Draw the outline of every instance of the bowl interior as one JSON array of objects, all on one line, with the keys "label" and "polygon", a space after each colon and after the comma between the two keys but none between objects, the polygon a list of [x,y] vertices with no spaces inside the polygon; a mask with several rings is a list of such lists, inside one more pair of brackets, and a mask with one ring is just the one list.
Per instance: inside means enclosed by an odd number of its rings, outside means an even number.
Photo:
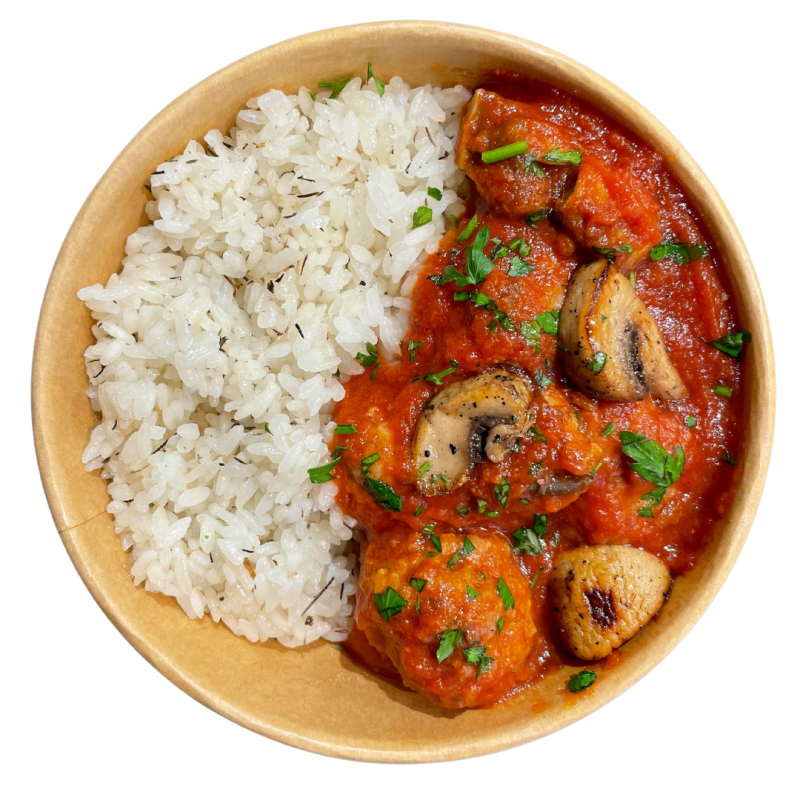
[{"label": "bowl interior", "polygon": [[[173,682],[212,709],[264,735],[320,753],[364,760],[427,761],[458,758],[490,752],[547,735],[600,707],[642,677],[674,647],[703,613],[729,572],[752,522],[766,475],[774,414],[774,371],[767,319],[752,265],[733,221],[711,185],[679,143],[647,112],[621,91],[583,66],[545,48],[507,35],[444,23],[404,22],[364,25],[319,32],[276,45],[242,59],[191,89],[152,120],[123,151],[86,201],[59,254],[43,304],[37,337],[33,381],[33,419],[41,474],[56,525],[78,571],[103,610],[137,650]],[[246,100],[272,87],[291,92],[322,80],[364,74],[369,60],[380,76],[401,75],[410,84],[479,86],[484,69],[505,67],[569,90],[619,121],[664,155],[674,156],[673,170],[699,211],[725,263],[743,325],[753,333],[747,363],[742,479],[733,506],[695,570],[677,580],[670,600],[659,618],[620,650],[613,666],[600,664],[596,686],[579,696],[570,695],[560,672],[491,710],[451,711],[436,708],[416,694],[391,685],[354,665],[338,648],[323,642],[293,651],[272,644],[253,645],[210,620],[190,621],[172,599],[133,587],[127,554],[122,552],[109,515],[105,482],[95,473],[85,473],[80,459],[95,419],[85,395],[86,382],[82,353],[92,343],[90,315],[75,295],[82,286],[105,282],[119,267],[127,235],[140,224],[148,196],[144,186],[156,166],[214,127],[227,132]]]}]

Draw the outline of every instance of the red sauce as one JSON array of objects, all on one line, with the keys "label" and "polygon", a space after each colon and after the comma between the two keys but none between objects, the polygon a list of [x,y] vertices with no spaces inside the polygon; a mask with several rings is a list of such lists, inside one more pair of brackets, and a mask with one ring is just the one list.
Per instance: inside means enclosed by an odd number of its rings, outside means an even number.
[{"label": "red sauce", "polygon": [[[464,243],[456,244],[456,229],[447,233],[423,267],[412,295],[412,309],[405,341],[422,342],[413,364],[404,346],[402,359],[352,378],[334,416],[339,424],[355,423],[358,434],[338,437],[335,443],[345,445],[344,464],[335,470],[339,504],[371,537],[380,537],[401,526],[420,533],[430,522],[460,530],[492,529],[510,536],[520,525],[531,525],[533,506],[520,503],[531,465],[546,458],[575,471],[590,471],[598,459],[582,435],[602,443],[602,464],[590,488],[563,509],[563,498],[541,499],[535,511],[548,514],[548,543],[542,556],[519,558],[529,580],[541,569],[531,597],[537,636],[528,668],[531,679],[568,660],[552,628],[546,590],[551,565],[560,552],[582,544],[628,543],[657,555],[676,576],[689,571],[714,534],[715,524],[729,511],[739,469],[722,460],[725,453],[738,453],[742,396],[742,365],[704,343],[736,328],[736,313],[725,285],[723,266],[697,216],[669,170],[666,159],[588,106],[556,89],[497,75],[486,85],[508,97],[536,104],[545,119],[562,129],[573,143],[603,163],[632,171],[661,205],[660,229],[678,241],[708,244],[710,256],[684,267],[673,260],[647,261],[636,271],[636,291],[658,323],[673,362],[690,391],[684,401],[667,403],[649,397],[638,402],[596,402],[573,389],[563,376],[555,335],[541,335],[539,353],[519,334],[520,323],[561,305],[570,272],[586,258],[558,225],[547,218],[532,228],[522,220],[498,217],[475,197],[480,223],[505,243],[522,235],[533,250],[527,260],[538,268],[520,279],[495,268],[480,287],[514,322],[518,332],[489,328],[494,315],[469,303],[454,301],[452,286],[440,287],[426,277],[441,274],[457,247],[456,266],[462,272]],[[458,364],[458,372],[443,379],[445,386],[494,366],[516,361],[530,376],[542,369],[566,394],[578,419],[575,439],[520,439],[520,448],[498,465],[487,461],[476,466],[466,482],[450,494],[427,498],[416,492],[416,470],[411,458],[411,444],[422,407],[442,388],[422,379],[425,374],[446,369],[453,358]],[[642,496],[654,487],[631,470],[620,448],[619,431],[643,433],[671,453],[680,444],[686,456],[684,471],[651,518],[638,516]],[[359,482],[361,458],[380,451],[382,476],[403,499],[402,512],[392,512],[378,505]],[[476,512],[476,498],[484,498],[494,509],[493,489],[503,475],[512,483],[507,508],[493,520]],[[387,673],[385,658],[377,659],[359,631],[349,643],[352,652],[374,670]],[[712,391],[721,383],[733,390],[730,399]],[[598,435],[611,423],[617,427],[607,438]],[[686,425],[687,415],[697,419],[691,431]],[[456,510],[470,508],[465,517]]]}]

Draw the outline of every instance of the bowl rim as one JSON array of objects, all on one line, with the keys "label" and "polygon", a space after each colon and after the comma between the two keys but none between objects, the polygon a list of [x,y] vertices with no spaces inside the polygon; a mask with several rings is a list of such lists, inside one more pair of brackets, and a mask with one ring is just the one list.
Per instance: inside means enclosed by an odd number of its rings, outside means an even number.
[{"label": "bowl rim", "polygon": [[[134,648],[169,680],[202,704],[243,726],[274,740],[320,754],[355,760],[393,762],[417,762],[449,760],[494,752],[548,735],[597,710],[641,679],[672,651],[705,612],[731,571],[752,525],[766,479],[774,431],[775,403],[775,370],[768,316],[753,264],[730,213],[707,177],[677,140],[650,112],[611,82],[571,58],[523,38],[478,27],[446,22],[402,20],[350,25],[316,31],[273,44],[229,64],[184,92],[153,117],[122,150],[86,199],[67,234],[56,259],[42,303],[35,344],[31,385],[34,438],[41,479],[56,527],[78,573],[104,613]],[[265,53],[284,47],[324,42],[351,36],[367,36],[399,30],[430,35],[450,31],[474,39],[487,38],[516,50],[524,49],[550,62],[573,77],[581,76],[608,97],[642,119],[649,130],[673,145],[707,207],[714,209],[742,268],[736,284],[746,284],[751,333],[761,349],[762,399],[749,414],[761,434],[756,452],[748,452],[749,474],[736,493],[743,498],[743,515],[731,523],[722,557],[713,568],[713,579],[701,588],[673,635],[648,643],[648,657],[608,689],[588,697],[569,713],[558,714],[534,732],[525,727],[495,736],[493,740],[460,745],[456,751],[445,746],[401,751],[352,747],[343,741],[313,739],[253,717],[214,698],[146,640],[132,632],[104,588],[102,575],[93,574],[69,533],[108,512],[104,510],[76,524],[65,525],[64,509],[70,507],[69,488],[59,481],[55,464],[57,457],[48,434],[49,424],[38,389],[46,384],[55,365],[52,356],[44,352],[43,342],[54,324],[50,310],[58,303],[58,281],[70,267],[70,252],[92,226],[92,209],[107,201],[105,196],[129,149],[167,121],[180,106],[233,73],[254,67]],[[745,387],[754,379],[749,375],[744,382]]]}]

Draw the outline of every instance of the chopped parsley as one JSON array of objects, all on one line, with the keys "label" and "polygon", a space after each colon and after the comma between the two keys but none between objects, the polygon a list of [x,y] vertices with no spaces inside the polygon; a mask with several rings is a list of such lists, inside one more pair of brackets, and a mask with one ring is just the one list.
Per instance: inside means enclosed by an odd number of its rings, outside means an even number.
[{"label": "chopped parsley", "polygon": [[628,243],[623,243],[618,247],[595,247],[593,248],[595,252],[601,255],[605,255],[607,259],[610,263],[614,263],[616,259],[617,254],[624,253],[629,253],[633,252],[633,247]]},{"label": "chopped parsley", "polygon": [[548,216],[552,209],[550,208],[544,208],[537,211],[525,218],[526,223],[533,228],[535,228],[536,224],[540,221]]},{"label": "chopped parsley", "polygon": [[469,238],[478,226],[477,214],[470,219],[465,227],[457,237],[455,242],[462,242]]},{"label": "chopped parsley", "polygon": [[522,140],[493,149],[482,153],[481,156],[483,163],[489,164],[524,154],[528,152],[528,146],[526,140]]},{"label": "chopped parsley", "polygon": [[425,225],[432,221],[433,213],[432,209],[426,206],[420,206],[415,212],[413,216],[412,230]]},{"label": "chopped parsley", "polygon": [[484,225],[476,236],[472,246],[465,249],[465,274],[459,272],[451,263],[447,264],[443,273],[437,281],[439,287],[453,280],[459,288],[470,285],[476,285],[485,279],[494,268],[492,260],[483,252],[488,242],[490,232],[488,226]]},{"label": "chopped parsley", "polygon": [[536,178],[540,179],[544,177],[545,173],[541,166],[535,162],[537,157],[536,153],[526,154],[524,160],[524,169],[526,174],[533,172]]},{"label": "chopped parsley", "polygon": [[[531,556],[536,556],[542,554],[542,546],[541,537],[546,531],[546,515],[536,515],[534,528],[520,527],[513,535],[515,545],[513,549],[514,553],[519,553]],[[541,531],[541,527],[535,523],[541,516],[545,519],[544,532]]]},{"label": "chopped parsley", "polygon": [[545,375],[541,369],[535,373],[535,379],[541,388],[545,388],[553,383],[552,379]]},{"label": "chopped parsley", "polygon": [[357,433],[355,425],[349,424],[347,425],[337,425],[334,430],[334,434],[355,434]]},{"label": "chopped parsley", "polygon": [[367,491],[377,503],[389,510],[398,512],[402,510],[402,498],[396,494],[392,488],[387,484],[379,480],[374,479],[369,476],[369,467],[380,459],[380,454],[376,453],[362,459],[361,468],[364,486]]},{"label": "chopped parsley", "polygon": [[310,480],[312,484],[321,484],[330,481],[333,477],[331,473],[332,469],[342,460],[342,456],[334,458],[326,464],[313,468],[308,469],[307,472]]},{"label": "chopped parsley", "polygon": [[493,492],[496,500],[505,511],[510,494],[511,484],[505,476],[501,476],[500,482],[494,486]]},{"label": "chopped parsley", "polygon": [[497,585],[497,592],[503,603],[505,610],[508,610],[513,608],[515,604],[515,600],[503,578],[499,577]]},{"label": "chopped parsley", "polygon": [[477,502],[478,514],[484,514],[486,510],[487,506],[487,501],[483,499],[478,499]]},{"label": "chopped parsley", "polygon": [[423,502],[413,513],[414,516],[419,516],[422,514],[426,507],[426,503]]},{"label": "chopped parsley", "polygon": [[375,345],[368,342],[366,343],[367,355],[358,352],[356,356],[355,355],[356,360],[361,361],[363,367],[366,368],[375,364],[378,359],[378,352]]},{"label": "chopped parsley", "polygon": [[523,277],[536,269],[534,266],[526,262],[518,256],[514,256],[511,260],[511,265],[508,272],[509,277]]},{"label": "chopped parsley", "polygon": [[438,201],[442,201],[442,191],[434,187],[427,187],[427,195]]},{"label": "chopped parsley", "polygon": [[372,70],[372,66],[371,62],[368,62],[367,81],[371,79],[374,80],[377,91],[380,97],[383,97],[385,89],[385,85],[384,82],[377,78]]},{"label": "chopped parsley", "polygon": [[601,436],[608,437],[616,429],[616,425],[614,423],[610,423],[609,425],[605,427],[601,433]]},{"label": "chopped parsley", "polygon": [[379,614],[384,621],[388,621],[392,617],[401,612],[408,603],[399,593],[390,586],[382,595],[377,593],[373,595],[375,605]]},{"label": "chopped parsley", "polygon": [[326,81],[318,83],[318,87],[322,89],[333,89],[331,96],[330,94],[330,99],[335,99],[353,78],[352,76],[340,81]]},{"label": "chopped parsley", "polygon": [[471,648],[465,648],[463,654],[465,659],[468,663],[477,667],[476,680],[480,678],[481,674],[487,670],[495,659],[491,657],[485,656],[487,647],[480,647],[478,642],[474,642]]},{"label": "chopped parsley", "polygon": [[409,356],[410,363],[416,363],[416,355],[415,351],[422,347],[423,343],[422,341],[416,341],[410,340],[407,348]]},{"label": "chopped parsley", "polygon": [[437,534],[434,533],[435,527],[433,524],[427,524],[423,529],[423,534],[429,538],[435,549],[438,553],[442,553],[442,547],[440,539]]},{"label": "chopped parsley", "polygon": [[418,592],[422,592],[424,588],[428,581],[427,580],[413,577],[409,581],[410,585]]},{"label": "chopped parsley", "polygon": [[679,261],[682,265],[686,265],[706,257],[708,254],[708,247],[700,244],[680,243],[666,240],[650,249],[650,257],[652,261],[659,261],[665,258],[674,258]]},{"label": "chopped parsley", "polygon": [[697,421],[695,417],[690,415],[686,415],[685,422],[687,429],[692,430],[696,425]]},{"label": "chopped parsley", "polygon": [[458,367],[458,363],[452,359],[450,361],[451,366],[448,368],[437,373],[430,372],[424,376],[424,380],[432,383],[438,386],[444,385],[441,379],[457,371]]},{"label": "chopped parsley", "polygon": [[598,373],[602,372],[604,370],[607,360],[607,354],[603,352],[594,353],[593,358],[586,361],[587,368],[593,372]]},{"label": "chopped parsley", "polygon": [[576,166],[580,166],[582,159],[582,153],[576,150],[564,151],[557,147],[538,158],[539,161],[550,164],[572,164]]},{"label": "chopped parsley", "polygon": [[727,334],[719,338],[712,341],[701,340],[706,344],[718,350],[728,356],[739,361],[744,344],[751,342],[751,335],[747,330],[742,330]]},{"label": "chopped parsley", "polygon": [[436,654],[438,663],[441,663],[451,656],[457,646],[461,643],[463,636],[463,631],[459,629],[449,629],[440,634],[440,642]]},{"label": "chopped parsley", "polygon": [[723,461],[732,465],[737,465],[737,460],[735,456],[729,452],[730,451],[725,450],[722,457]]},{"label": "chopped parsley", "polygon": [[469,508],[465,506],[460,506],[455,508],[455,512],[462,518],[469,514]]},{"label": "chopped parsley", "polygon": [[629,466],[636,473],[645,479],[655,484],[657,488],[643,495],[641,499],[647,504],[638,512],[638,516],[653,517],[653,507],[661,502],[668,488],[680,478],[684,467],[685,459],[683,448],[679,445],[675,447],[674,456],[669,455],[660,444],[649,439],[645,436],[628,431],[621,431],[620,438],[622,452],[632,460]]},{"label": "chopped parsley", "polygon": [[469,585],[467,585],[466,590],[468,595],[470,599],[474,599],[480,596],[479,592]]},{"label": "chopped parsley", "polygon": [[580,672],[572,674],[569,679],[568,684],[569,691],[573,693],[579,693],[590,687],[597,680],[597,674],[593,671],[584,669]]},{"label": "chopped parsley", "polygon": [[505,623],[505,621],[503,617],[499,617],[496,624],[496,631],[498,635],[501,633],[504,627]]},{"label": "chopped parsley", "polygon": [[270,433],[271,435],[271,431],[268,423],[265,423],[264,425],[264,429],[266,433]]},{"label": "chopped parsley", "polygon": [[463,545],[451,558],[447,564],[447,568],[450,569],[460,560],[468,555],[475,550],[475,546],[467,536],[465,536]]}]

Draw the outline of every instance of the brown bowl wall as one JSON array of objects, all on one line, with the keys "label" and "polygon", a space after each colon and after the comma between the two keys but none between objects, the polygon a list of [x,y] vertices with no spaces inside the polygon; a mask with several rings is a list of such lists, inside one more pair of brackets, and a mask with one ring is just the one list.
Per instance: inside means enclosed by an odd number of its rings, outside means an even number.
[{"label": "brown bowl wall", "polygon": [[[175,684],[212,709],[260,734],[319,753],[360,760],[411,762],[456,759],[496,751],[544,736],[586,716],[624,691],[662,660],[703,614],[732,567],[752,523],[765,480],[773,430],[775,394],[774,366],[767,318],[754,270],[739,234],[725,206],[702,172],[672,135],[638,103],[592,71],[550,49],[510,36],[455,24],[405,21],[353,26],[314,33],[272,46],[236,62],[189,90],[153,119],[120,154],[85,203],[60,250],[44,300],[37,335],[32,386],[35,439],[42,479],[56,526],[78,572],[105,613],[140,653]],[[156,166],[214,127],[227,132],[245,101],[273,87],[294,93],[301,84],[312,87],[321,79],[364,73],[369,60],[380,76],[401,75],[410,84],[478,86],[484,69],[505,67],[561,87],[591,103],[642,137],[662,155],[675,157],[672,169],[701,215],[726,266],[743,325],[753,333],[746,364],[745,438],[741,459],[744,474],[735,501],[699,565],[687,577],[678,579],[662,615],[622,649],[615,667],[599,666],[596,686],[574,697],[565,690],[567,669],[493,709],[456,712],[435,708],[420,696],[384,682],[356,666],[334,646],[322,642],[294,651],[270,644],[255,646],[208,619],[191,622],[172,599],[133,587],[127,554],[123,553],[108,513],[105,481],[84,469],[80,457],[96,420],[85,395],[87,383],[82,354],[92,340],[90,315],[75,295],[81,287],[105,280],[119,268],[127,235],[140,224],[147,195],[143,186]]]}]

